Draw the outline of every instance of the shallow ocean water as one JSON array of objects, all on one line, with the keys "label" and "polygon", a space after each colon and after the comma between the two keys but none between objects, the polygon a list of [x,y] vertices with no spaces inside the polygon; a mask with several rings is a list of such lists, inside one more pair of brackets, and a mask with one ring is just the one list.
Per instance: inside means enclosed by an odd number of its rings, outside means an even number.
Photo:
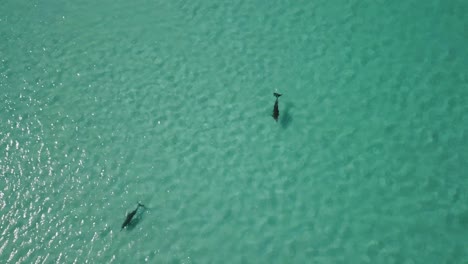
[{"label": "shallow ocean water", "polygon": [[[468,143],[468,52],[466,48],[468,3],[464,1],[293,1],[127,1],[41,1],[5,0],[0,15],[0,258],[1,263],[468,263]],[[139,201],[147,206],[128,230],[119,231],[126,213],[134,209]],[[276,124],[271,115],[276,90],[284,95],[279,99],[280,119]]]}]

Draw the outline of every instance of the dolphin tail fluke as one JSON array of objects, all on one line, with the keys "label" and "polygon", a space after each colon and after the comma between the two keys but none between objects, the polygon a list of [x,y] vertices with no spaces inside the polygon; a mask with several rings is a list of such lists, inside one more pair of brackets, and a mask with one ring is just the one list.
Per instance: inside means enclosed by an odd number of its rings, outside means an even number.
[{"label": "dolphin tail fluke", "polygon": [[274,96],[277,98],[278,98],[283,94],[281,94],[274,92]]},{"label": "dolphin tail fluke", "polygon": [[138,207],[141,207],[146,208],[144,205],[139,202],[138,203]]}]

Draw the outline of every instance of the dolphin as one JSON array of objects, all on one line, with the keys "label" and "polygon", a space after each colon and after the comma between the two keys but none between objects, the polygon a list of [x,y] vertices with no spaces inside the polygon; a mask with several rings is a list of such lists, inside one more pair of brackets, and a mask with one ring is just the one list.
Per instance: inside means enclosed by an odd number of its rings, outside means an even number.
[{"label": "dolphin", "polygon": [[276,99],[273,110],[273,114],[272,115],[276,122],[278,121],[279,113],[278,102],[278,98],[283,94],[281,94],[274,92],[274,97],[275,95]]},{"label": "dolphin", "polygon": [[145,208],[146,207],[142,204],[138,203],[137,208],[131,212],[127,214],[126,218],[121,227],[121,231],[127,226],[128,226],[133,218],[137,212],[137,209],[138,211],[139,207],[141,207]]}]

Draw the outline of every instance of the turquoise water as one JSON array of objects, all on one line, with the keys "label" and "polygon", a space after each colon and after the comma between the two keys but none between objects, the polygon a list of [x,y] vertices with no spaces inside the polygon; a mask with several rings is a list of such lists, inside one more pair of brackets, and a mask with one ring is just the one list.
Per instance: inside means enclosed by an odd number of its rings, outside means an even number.
[{"label": "turquoise water", "polygon": [[[441,1],[338,0],[259,1],[106,0],[46,1],[4,0],[0,12],[0,263],[438,263],[468,263],[468,51],[466,47],[468,2],[463,0]],[[126,214],[135,208],[139,200],[147,206],[128,230],[119,231]],[[279,99],[280,119],[277,124],[271,116],[276,88],[283,96]]]}]

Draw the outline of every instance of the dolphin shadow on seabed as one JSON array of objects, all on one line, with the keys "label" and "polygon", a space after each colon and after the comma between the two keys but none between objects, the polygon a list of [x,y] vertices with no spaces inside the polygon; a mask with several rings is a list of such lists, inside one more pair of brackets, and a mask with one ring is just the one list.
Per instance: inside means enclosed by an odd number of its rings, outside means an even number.
[{"label": "dolphin shadow on seabed", "polygon": [[293,107],[293,104],[289,103],[285,103],[284,106],[284,111],[283,109],[282,114],[280,117],[280,121],[281,127],[285,129],[289,127],[290,123],[293,121],[293,117],[291,116],[290,111]]}]

